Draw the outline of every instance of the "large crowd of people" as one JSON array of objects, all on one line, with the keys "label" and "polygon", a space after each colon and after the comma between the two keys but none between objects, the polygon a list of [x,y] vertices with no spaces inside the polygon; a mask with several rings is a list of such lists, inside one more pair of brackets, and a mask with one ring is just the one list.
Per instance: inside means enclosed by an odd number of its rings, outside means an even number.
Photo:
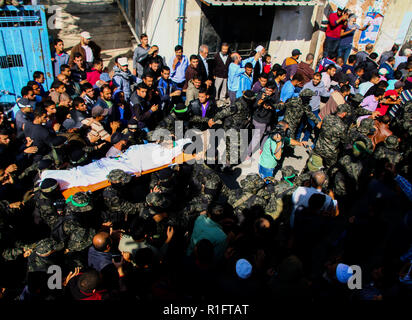
[{"label": "large crowd of people", "polygon": [[[146,34],[140,36],[141,43],[134,52],[132,70],[127,57],[117,56],[113,70],[104,67],[99,46],[92,41],[89,32],[82,32],[80,42],[67,55],[62,39],[54,41],[52,60],[55,79],[47,92],[44,74],[38,70],[22,90],[15,107],[0,114],[0,289],[0,297],[5,300],[37,301],[110,300],[195,302],[209,301],[302,299],[308,301],[341,301],[411,299],[412,225],[411,201],[412,71],[411,42],[378,55],[371,44],[355,54],[351,54],[354,31],[363,29],[346,10],[339,9],[329,17],[323,58],[312,68],[316,57],[310,52],[303,61],[301,51],[297,48],[280,64],[274,62],[263,46],[259,46],[244,59],[225,42],[211,59],[208,46],[200,46],[198,54],[185,55],[182,46],[175,46],[175,54],[165,62],[157,45],[150,45]],[[153,139],[155,129],[167,129],[173,142],[177,121],[181,121],[183,130],[196,129],[204,143],[203,150],[192,151],[191,144],[185,145],[183,152],[192,153],[198,162],[177,164],[148,174],[131,174],[117,169],[106,173],[110,186],[95,192],[78,192],[65,200],[58,180],[39,178],[47,170],[65,170],[86,165],[105,157],[118,157],[131,145],[157,143],[167,146],[166,140]],[[248,141],[227,142],[225,161],[221,164],[207,156],[211,143],[208,130],[221,129],[250,130]],[[227,186],[223,178],[234,177],[237,164],[252,160],[259,157],[256,172],[245,177],[236,188]],[[294,157],[295,146],[303,146],[310,156],[303,171],[284,165],[284,158]],[[62,275],[55,287],[50,287],[50,266],[59,266]],[[361,274],[355,290],[347,284],[356,274],[354,266],[360,266]],[[234,162],[229,151],[243,148],[246,152]]]}]

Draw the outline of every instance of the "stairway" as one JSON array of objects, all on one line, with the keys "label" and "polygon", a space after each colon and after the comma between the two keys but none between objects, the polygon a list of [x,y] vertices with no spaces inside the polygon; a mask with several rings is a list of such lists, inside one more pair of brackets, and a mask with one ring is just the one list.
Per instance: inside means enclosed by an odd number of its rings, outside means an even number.
[{"label": "stairway", "polygon": [[124,55],[131,59],[133,55],[133,51],[137,44],[120,10],[117,5],[116,1],[112,0],[51,0],[47,2],[46,7],[56,5],[62,8],[60,18],[57,20],[56,29],[49,29],[49,33],[55,38],[59,38],[63,40],[65,44],[66,51],[70,53],[70,49],[80,41],[80,33],[84,31],[90,32],[94,40],[102,49],[102,57],[105,66],[112,67],[114,58],[119,55]]}]

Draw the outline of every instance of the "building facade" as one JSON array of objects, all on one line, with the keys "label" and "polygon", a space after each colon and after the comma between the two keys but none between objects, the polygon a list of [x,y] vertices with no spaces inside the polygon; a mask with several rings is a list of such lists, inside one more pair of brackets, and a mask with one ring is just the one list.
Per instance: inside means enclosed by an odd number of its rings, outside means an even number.
[{"label": "building facade", "polygon": [[354,42],[354,50],[361,50],[368,43],[373,43],[378,53],[388,50],[396,42],[402,44],[410,40],[411,34],[412,0],[269,0],[133,0],[129,1],[117,0],[122,7],[125,14],[134,28],[137,35],[144,33],[148,35],[150,43],[160,45],[160,54],[168,60],[172,56],[175,45],[182,44],[186,54],[197,53],[201,43],[209,46],[211,56],[218,50],[221,42],[228,42],[232,49],[246,56],[259,45],[265,46],[275,63],[282,63],[283,59],[290,56],[292,49],[299,48],[304,56],[311,51],[318,58],[322,53],[322,45],[325,37],[324,32],[329,14],[336,10],[336,3],[344,3],[349,10],[357,15],[357,23],[362,26],[368,21],[372,21],[374,29],[367,33],[357,33]]}]

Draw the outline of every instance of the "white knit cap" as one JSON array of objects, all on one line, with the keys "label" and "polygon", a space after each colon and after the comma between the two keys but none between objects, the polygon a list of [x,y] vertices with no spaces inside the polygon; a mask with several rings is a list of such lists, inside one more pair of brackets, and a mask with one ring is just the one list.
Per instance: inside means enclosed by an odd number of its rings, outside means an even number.
[{"label": "white knit cap", "polygon": [[264,48],[264,47],[260,45],[254,50],[257,52],[261,52]]},{"label": "white knit cap", "polygon": [[119,58],[118,61],[118,62],[120,66],[124,66],[128,65],[128,59],[125,57],[121,57],[123,58]]}]

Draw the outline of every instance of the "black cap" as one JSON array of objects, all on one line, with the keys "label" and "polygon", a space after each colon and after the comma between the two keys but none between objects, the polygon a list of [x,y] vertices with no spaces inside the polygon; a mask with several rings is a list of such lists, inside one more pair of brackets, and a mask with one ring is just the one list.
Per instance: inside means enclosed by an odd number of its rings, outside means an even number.
[{"label": "black cap", "polygon": [[301,51],[298,49],[294,49],[292,52],[292,56],[301,55],[302,55]]},{"label": "black cap", "polygon": [[39,170],[43,170],[51,168],[53,164],[53,161],[49,159],[44,159],[39,161],[38,166]]},{"label": "black cap", "polygon": [[44,193],[48,193],[52,192],[57,189],[59,185],[58,184],[57,180],[50,178],[46,178],[48,179],[43,180],[40,185],[40,190]]}]

